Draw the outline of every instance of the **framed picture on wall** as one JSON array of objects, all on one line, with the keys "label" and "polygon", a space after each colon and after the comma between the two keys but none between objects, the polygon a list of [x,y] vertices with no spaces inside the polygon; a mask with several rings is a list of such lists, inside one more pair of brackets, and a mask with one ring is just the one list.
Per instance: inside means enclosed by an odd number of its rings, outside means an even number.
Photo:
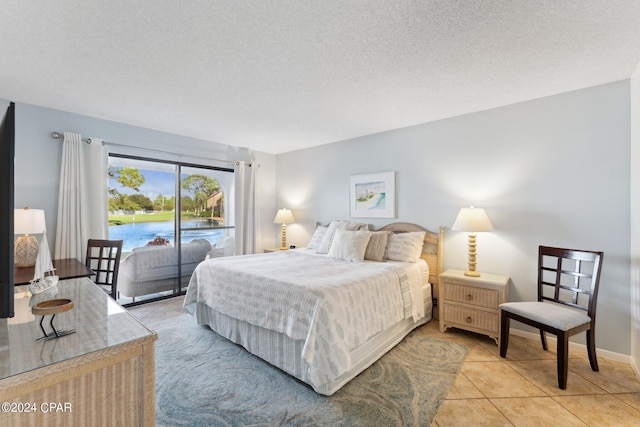
[{"label": "framed picture on wall", "polygon": [[350,217],[375,218],[395,218],[395,172],[385,172],[350,176]]}]

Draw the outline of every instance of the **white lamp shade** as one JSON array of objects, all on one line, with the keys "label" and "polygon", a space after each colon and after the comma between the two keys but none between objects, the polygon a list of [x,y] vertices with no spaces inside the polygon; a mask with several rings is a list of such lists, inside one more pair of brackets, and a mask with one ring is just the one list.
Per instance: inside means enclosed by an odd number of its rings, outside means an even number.
[{"label": "white lamp shade", "polygon": [[22,209],[14,209],[14,234],[18,234],[22,235],[29,234],[39,234],[46,231],[46,227],[44,210],[40,209],[33,209],[26,208]]},{"label": "white lamp shade", "polygon": [[477,232],[482,232],[493,231],[493,227],[484,209],[480,208],[472,207],[466,208],[462,208],[459,212],[451,228],[452,231]]},{"label": "white lamp shade", "polygon": [[274,223],[281,224],[290,224],[294,222],[296,222],[292,213],[289,209],[283,208],[284,209],[279,209],[274,219]]}]

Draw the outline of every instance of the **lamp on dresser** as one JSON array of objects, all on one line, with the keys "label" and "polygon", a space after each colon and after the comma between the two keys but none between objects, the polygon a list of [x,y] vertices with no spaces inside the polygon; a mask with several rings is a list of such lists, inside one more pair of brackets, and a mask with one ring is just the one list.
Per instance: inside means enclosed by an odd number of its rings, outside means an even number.
[{"label": "lamp on dresser", "polygon": [[33,235],[42,233],[46,230],[44,210],[38,209],[30,209],[25,207],[24,209],[14,209],[14,234],[21,236],[16,240],[14,250],[14,262],[17,267],[34,267],[39,249],[39,243]]},{"label": "lamp on dresser", "polygon": [[493,227],[484,209],[472,206],[468,208],[462,208],[459,212],[451,228],[452,231],[461,231],[468,232],[468,270],[464,272],[464,275],[472,277],[479,277],[480,273],[476,271],[476,232],[482,232],[493,231]]},{"label": "lamp on dresser", "polygon": [[280,250],[284,250],[288,249],[286,241],[286,224],[290,224],[296,221],[292,213],[289,209],[284,208],[278,210],[276,215],[274,219],[274,223],[278,224],[282,224],[282,229],[281,233],[282,239],[281,246]]}]

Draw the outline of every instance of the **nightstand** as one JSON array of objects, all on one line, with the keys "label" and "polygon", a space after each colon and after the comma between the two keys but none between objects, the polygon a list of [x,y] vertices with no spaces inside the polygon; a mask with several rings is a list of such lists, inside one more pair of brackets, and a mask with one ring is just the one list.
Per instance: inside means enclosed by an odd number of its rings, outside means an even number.
[{"label": "nightstand", "polygon": [[265,253],[278,252],[282,250],[287,250],[289,249],[272,248],[266,248],[268,249],[263,249],[264,254]]},{"label": "nightstand", "polygon": [[448,270],[440,274],[439,323],[440,331],[445,332],[447,328],[453,327],[487,335],[495,340],[499,345],[500,321],[499,305],[509,299],[509,277],[495,274],[481,273],[480,277],[465,276],[463,271],[457,270]]}]

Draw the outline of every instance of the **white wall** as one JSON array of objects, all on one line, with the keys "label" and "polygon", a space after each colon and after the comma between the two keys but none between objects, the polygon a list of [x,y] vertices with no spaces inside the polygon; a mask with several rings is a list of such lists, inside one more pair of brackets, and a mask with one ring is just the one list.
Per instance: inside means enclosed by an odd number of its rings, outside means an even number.
[{"label": "white wall", "polygon": [[[277,155],[277,204],[292,209],[297,221],[288,228],[288,243],[302,246],[307,243],[316,223],[349,218],[348,183],[350,174],[396,171],[396,218],[388,220],[364,220],[377,226],[394,221],[412,222],[432,230],[451,225],[460,207],[472,204],[486,208],[496,231],[478,236],[478,270],[509,275],[512,279],[510,290],[512,300],[536,299],[537,247],[541,244],[604,251],[604,266],[598,303],[596,339],[597,346],[617,353],[630,354],[630,165],[629,80],[472,114],[284,154]],[[448,232],[445,239],[445,268],[466,269],[466,234]],[[584,343],[583,335],[573,339]]]},{"label": "white wall", "polygon": [[[511,275],[511,300],[535,298],[535,258],[538,244],[565,246],[605,251],[605,256],[598,308],[597,347],[624,354],[633,354],[638,365],[640,317],[637,301],[640,287],[635,261],[633,288],[630,276],[630,259],[639,260],[638,241],[631,241],[630,212],[635,219],[640,209],[637,192],[639,177],[630,170],[631,147],[630,92],[638,97],[637,82],[624,81],[482,112],[275,156],[224,145],[40,107],[17,103],[16,158],[16,205],[46,209],[48,230],[55,230],[61,144],[49,136],[52,131],[72,131],[118,143],[229,160],[254,160],[261,164],[258,179],[262,247],[274,247],[279,241],[280,226],[271,223],[278,207],[292,208],[298,222],[288,227],[289,244],[306,245],[316,222],[349,218],[348,185],[349,175],[396,170],[397,211],[395,220],[364,220],[379,226],[392,221],[413,222],[435,231],[441,225],[450,226],[459,208],[471,204],[486,208],[497,231],[478,236],[478,270]],[[448,231],[445,241],[445,268],[466,268],[466,235]],[[639,147],[638,132],[634,132],[634,147]],[[0,100],[3,109],[9,101]]]},{"label": "white wall", "polygon": [[[54,248],[60,166],[62,151],[62,141],[51,138],[51,132],[71,131],[80,133],[84,137],[95,137],[114,143],[216,159],[235,161],[240,160],[255,161],[261,164],[258,172],[259,186],[262,191],[259,195],[259,203],[268,215],[258,214],[262,219],[262,235],[258,238],[268,247],[275,245],[272,221],[264,221],[275,209],[275,156],[226,145],[124,124],[16,102],[16,138],[15,207],[25,207],[45,209],[49,243]],[[112,151],[158,158],[178,159],[178,156],[155,154],[148,151],[113,146],[108,148]],[[185,157],[180,159],[185,162],[227,167],[234,167],[230,164]],[[0,100],[0,106],[8,105],[8,101]]]},{"label": "white wall", "polygon": [[640,165],[640,64],[631,80],[631,93],[630,97],[631,107],[631,207],[631,228],[630,232],[631,238],[631,296],[630,300],[631,308],[631,351],[632,363],[637,374],[640,375],[640,233],[640,169],[637,165]]}]

